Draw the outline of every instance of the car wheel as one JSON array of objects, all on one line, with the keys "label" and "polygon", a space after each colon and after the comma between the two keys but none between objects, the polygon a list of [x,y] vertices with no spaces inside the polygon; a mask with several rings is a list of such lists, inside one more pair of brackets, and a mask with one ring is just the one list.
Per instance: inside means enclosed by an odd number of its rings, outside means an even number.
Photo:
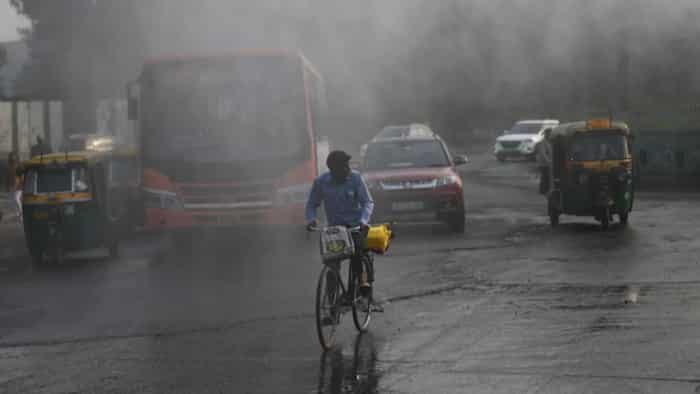
[{"label": "car wheel", "polygon": [[502,163],[505,162],[505,157],[502,155],[498,155],[496,156],[498,161]]},{"label": "car wheel", "polygon": [[448,224],[452,232],[457,233],[464,233],[466,226],[466,219],[463,211],[453,217],[449,219]]}]

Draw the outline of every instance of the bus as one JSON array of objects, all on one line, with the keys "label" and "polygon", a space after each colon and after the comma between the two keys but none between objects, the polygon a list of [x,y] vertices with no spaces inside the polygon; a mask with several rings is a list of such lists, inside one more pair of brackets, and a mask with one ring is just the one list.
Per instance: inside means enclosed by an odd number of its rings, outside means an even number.
[{"label": "bus", "polygon": [[302,54],[283,50],[247,50],[224,55],[163,58],[146,62],[138,79],[128,85],[129,118],[137,121],[140,140],[142,171],[142,198],[144,209],[144,228],[148,230],[184,229],[217,226],[260,225],[300,225],[304,223],[303,208],[312,183],[322,169],[329,150],[328,138],[323,132],[326,103],[322,76]]}]

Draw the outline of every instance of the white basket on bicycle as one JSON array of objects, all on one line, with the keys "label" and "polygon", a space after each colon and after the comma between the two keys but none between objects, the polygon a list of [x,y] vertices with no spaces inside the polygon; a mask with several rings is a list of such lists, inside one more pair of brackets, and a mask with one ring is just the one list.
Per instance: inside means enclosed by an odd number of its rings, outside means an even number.
[{"label": "white basket on bicycle", "polygon": [[344,259],[352,256],[355,252],[355,246],[350,232],[346,227],[340,226],[332,226],[321,229],[321,254],[324,261]]}]

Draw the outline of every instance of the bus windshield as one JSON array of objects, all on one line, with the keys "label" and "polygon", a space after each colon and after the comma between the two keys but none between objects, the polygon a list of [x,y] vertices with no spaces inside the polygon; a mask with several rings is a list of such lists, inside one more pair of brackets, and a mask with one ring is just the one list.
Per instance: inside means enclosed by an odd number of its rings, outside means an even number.
[{"label": "bus windshield", "polygon": [[207,162],[254,161],[295,157],[304,152],[309,140],[305,126],[304,88],[300,63],[292,58],[277,56],[240,56],[240,57],[162,64],[151,69],[144,94],[144,129],[145,157],[158,160],[179,160]]},{"label": "bus windshield", "polygon": [[580,134],[575,137],[572,143],[571,158],[574,161],[588,161],[611,160],[623,160],[629,157],[629,152],[626,137],[618,134]]}]

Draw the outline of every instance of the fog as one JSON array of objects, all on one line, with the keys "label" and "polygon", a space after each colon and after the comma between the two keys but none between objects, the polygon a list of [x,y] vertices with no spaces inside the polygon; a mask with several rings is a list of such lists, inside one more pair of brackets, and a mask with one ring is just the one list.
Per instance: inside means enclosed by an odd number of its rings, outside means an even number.
[{"label": "fog", "polygon": [[34,64],[25,74],[24,84],[28,91],[46,91],[78,101],[82,106],[98,97],[123,95],[123,85],[136,77],[145,58],[163,55],[229,52],[238,48],[284,48],[301,50],[320,70],[326,79],[331,115],[331,135],[342,144],[355,147],[385,124],[417,121],[429,123],[449,139],[468,142],[474,129],[500,130],[522,117],[554,117],[568,120],[584,116],[611,112],[643,124],[650,112],[687,111],[700,91],[696,70],[700,56],[698,20],[700,5],[690,0],[659,1],[563,0],[536,1],[526,0],[386,0],[349,2],[336,0],[267,0],[249,1],[209,0],[196,2],[181,0],[118,1],[90,0],[58,1],[12,0],[35,21]]}]

